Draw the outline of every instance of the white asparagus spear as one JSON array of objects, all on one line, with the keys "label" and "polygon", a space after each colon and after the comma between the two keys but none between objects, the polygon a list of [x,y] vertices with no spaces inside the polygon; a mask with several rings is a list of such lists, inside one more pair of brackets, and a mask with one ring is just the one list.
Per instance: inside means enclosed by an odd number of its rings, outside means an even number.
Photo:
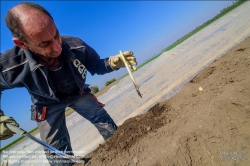
[{"label": "white asparagus spear", "polygon": [[130,69],[129,65],[124,56],[122,52],[120,50],[120,56],[121,56],[124,63],[128,72],[130,77],[132,81],[139,96],[142,98],[142,96],[137,85],[135,80],[130,70]]}]

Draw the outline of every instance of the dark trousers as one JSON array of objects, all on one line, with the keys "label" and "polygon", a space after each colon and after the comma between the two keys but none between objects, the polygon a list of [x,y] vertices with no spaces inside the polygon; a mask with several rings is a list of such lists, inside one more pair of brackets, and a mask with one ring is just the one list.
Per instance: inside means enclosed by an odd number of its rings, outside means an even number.
[{"label": "dark trousers", "polygon": [[[92,94],[87,93],[82,95],[80,99],[70,101],[67,103],[59,104],[56,106],[48,108],[46,118],[44,121],[37,122],[41,137],[42,141],[46,142],[59,150],[70,155],[73,155],[72,147],[71,146],[69,134],[66,126],[65,115],[65,108],[69,107],[73,109],[83,117],[88,120],[97,128],[99,132],[105,140],[112,136],[117,129],[117,126],[113,120],[102,106],[97,101]],[[62,158],[56,155],[52,152],[46,149],[45,148],[45,153],[47,158],[51,165],[56,166],[56,165],[60,166],[65,165],[70,165],[74,164],[70,161]]]}]

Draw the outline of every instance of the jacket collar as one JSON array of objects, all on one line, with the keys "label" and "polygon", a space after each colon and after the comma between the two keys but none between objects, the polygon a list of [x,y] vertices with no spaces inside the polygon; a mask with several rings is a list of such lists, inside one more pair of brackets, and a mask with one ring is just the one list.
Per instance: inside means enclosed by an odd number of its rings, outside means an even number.
[{"label": "jacket collar", "polygon": [[31,71],[34,71],[40,67],[44,65],[38,63],[33,57],[34,56],[32,52],[29,50],[24,50],[24,52],[28,60],[28,61],[30,68]]},{"label": "jacket collar", "polygon": [[75,58],[75,55],[71,50],[70,48],[66,43],[62,42],[62,50],[63,54],[67,56],[67,58],[72,59],[74,56]]},{"label": "jacket collar", "polygon": [[[34,58],[35,55],[29,50],[24,50],[24,52],[28,60],[29,66],[30,66],[30,70],[34,72],[37,69],[42,66],[45,66],[43,65],[38,63]],[[72,53],[69,47],[66,43],[62,42],[62,53],[67,56],[66,57],[67,59],[71,59],[76,56],[75,55],[75,54]],[[70,61],[69,62],[70,64]]]}]

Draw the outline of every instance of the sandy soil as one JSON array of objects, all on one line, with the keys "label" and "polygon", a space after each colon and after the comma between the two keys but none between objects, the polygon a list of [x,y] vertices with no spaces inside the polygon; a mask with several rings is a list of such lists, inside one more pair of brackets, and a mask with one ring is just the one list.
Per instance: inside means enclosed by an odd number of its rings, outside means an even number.
[{"label": "sandy soil", "polygon": [[[158,103],[146,113],[127,120],[121,125],[113,137],[86,156],[90,161],[84,165],[91,166],[125,166],[129,165],[146,166],[161,166],[170,165],[183,166],[192,165],[196,166],[207,165],[223,165],[227,166],[234,165],[250,166],[250,61],[250,38],[248,38],[221,57],[200,73],[192,80],[184,86],[180,92],[168,100]],[[203,91],[199,91],[199,87],[203,88]]]}]

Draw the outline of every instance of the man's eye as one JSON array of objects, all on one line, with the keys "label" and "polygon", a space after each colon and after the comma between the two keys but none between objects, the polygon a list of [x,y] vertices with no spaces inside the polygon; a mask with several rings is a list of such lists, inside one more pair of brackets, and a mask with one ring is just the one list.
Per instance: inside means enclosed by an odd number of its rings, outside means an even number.
[{"label": "man's eye", "polygon": [[42,47],[49,45],[49,42],[43,42],[42,41],[41,46],[44,46]]}]

